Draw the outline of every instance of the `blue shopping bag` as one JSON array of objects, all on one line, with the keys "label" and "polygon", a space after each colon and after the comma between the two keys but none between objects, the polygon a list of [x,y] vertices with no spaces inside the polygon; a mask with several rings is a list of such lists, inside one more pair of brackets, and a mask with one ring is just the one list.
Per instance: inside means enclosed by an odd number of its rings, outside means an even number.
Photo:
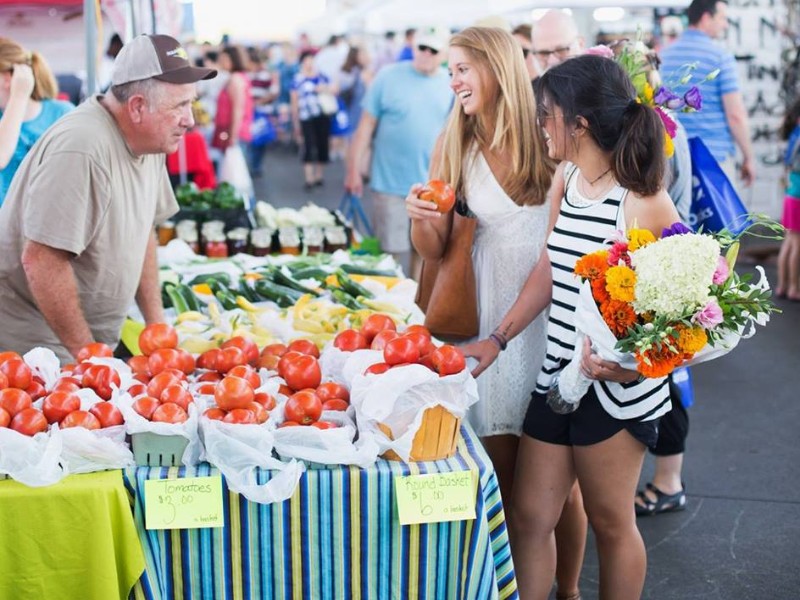
[{"label": "blue shopping bag", "polygon": [[331,128],[330,133],[334,136],[340,136],[347,135],[350,131],[349,115],[343,100],[339,97],[338,102],[339,110],[331,117]]},{"label": "blue shopping bag", "polygon": [[255,146],[264,146],[276,140],[277,138],[277,132],[270,116],[268,113],[256,110],[254,114],[253,120],[251,124],[251,144]]},{"label": "blue shopping bag", "polygon": [[689,220],[689,224],[695,231],[702,227],[705,232],[717,232],[725,228],[736,235],[745,229],[749,222],[748,213],[733,185],[703,142],[697,136],[688,139],[692,165],[692,200]]},{"label": "blue shopping bag", "polygon": [[671,384],[675,387],[684,408],[688,408],[693,405],[694,397],[692,378],[691,373],[688,367],[679,367],[674,369],[671,375]]}]

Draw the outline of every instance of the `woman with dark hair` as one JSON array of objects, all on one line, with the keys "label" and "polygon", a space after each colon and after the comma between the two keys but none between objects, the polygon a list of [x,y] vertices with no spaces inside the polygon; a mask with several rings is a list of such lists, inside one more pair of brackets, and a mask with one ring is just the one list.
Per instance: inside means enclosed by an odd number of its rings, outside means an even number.
[{"label": "woman with dark hair", "polygon": [[248,69],[245,57],[242,50],[236,46],[226,46],[219,53],[219,68],[223,71],[229,73],[227,84],[219,93],[215,117],[215,127],[212,146],[223,151],[232,145],[249,142],[251,138],[251,127],[253,116],[253,102],[251,94],[251,84],[247,74]]},{"label": "woman with dark hair", "polygon": [[[641,380],[638,373],[600,359],[591,349],[591,339],[576,349],[574,319],[579,287],[573,269],[578,257],[604,247],[616,230],[637,226],[660,236],[662,229],[679,220],[672,201],[662,187],[665,166],[663,125],[653,109],[636,101],[636,93],[626,72],[611,59],[586,54],[551,68],[536,81],[538,123],[543,127],[550,157],[563,161],[556,172],[551,195],[559,216],[546,244],[552,268],[553,296],[547,329],[547,352],[527,413],[521,438],[510,515],[511,538],[521,597],[545,600],[550,593],[556,566],[554,530],[575,479],[580,483],[585,509],[595,534],[600,567],[600,599],[640,599],[647,569],[645,550],[629,500],[635,492],[646,448],[656,442],[658,418],[671,408],[666,378]],[[559,414],[548,403],[547,392],[557,385],[559,372],[572,360],[579,360],[582,373],[595,381],[574,412]]]},{"label": "woman with dark hair", "polygon": [[329,153],[331,118],[323,109],[320,98],[321,93],[332,94],[332,87],[327,77],[317,70],[314,60],[314,51],[304,51],[300,56],[298,73],[296,74],[291,92],[291,109],[294,128],[298,143],[302,146],[302,160],[304,168],[305,188],[307,192],[315,187],[323,185],[323,165],[329,163]]}]

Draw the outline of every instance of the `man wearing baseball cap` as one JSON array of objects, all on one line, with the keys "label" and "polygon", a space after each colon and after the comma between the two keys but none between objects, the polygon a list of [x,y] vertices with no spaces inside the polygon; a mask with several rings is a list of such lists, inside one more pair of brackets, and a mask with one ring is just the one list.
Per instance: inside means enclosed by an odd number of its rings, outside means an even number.
[{"label": "man wearing baseball cap", "polygon": [[0,318],[0,348],[25,352],[36,346],[50,347],[63,361],[70,361],[84,345],[96,340],[116,347],[123,321],[134,299],[148,323],[164,320],[157,271],[154,226],[174,214],[178,208],[168,179],[164,155],[175,151],[183,134],[194,124],[191,110],[197,80],[214,78],[216,71],[191,66],[186,52],[175,39],[164,35],[141,35],[126,43],[115,59],[109,93],[92,97],[48,130],[27,155],[12,182],[0,213]]}]

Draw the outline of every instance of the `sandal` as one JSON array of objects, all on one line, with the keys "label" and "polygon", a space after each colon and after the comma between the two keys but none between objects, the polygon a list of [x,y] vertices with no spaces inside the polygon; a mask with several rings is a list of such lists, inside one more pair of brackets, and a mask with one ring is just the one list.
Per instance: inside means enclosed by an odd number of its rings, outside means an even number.
[{"label": "sandal", "polygon": [[579,591],[573,594],[562,594],[557,591],[555,596],[556,600],[581,600],[581,595]]},{"label": "sandal", "polygon": [[652,493],[655,497],[655,501],[651,501],[648,497],[645,492],[641,490],[637,492],[636,497],[641,503],[635,502],[635,508],[636,516],[647,516],[664,513],[681,511],[685,509],[686,505],[685,484],[682,490],[674,494],[666,494],[651,483],[646,483],[646,490]]}]

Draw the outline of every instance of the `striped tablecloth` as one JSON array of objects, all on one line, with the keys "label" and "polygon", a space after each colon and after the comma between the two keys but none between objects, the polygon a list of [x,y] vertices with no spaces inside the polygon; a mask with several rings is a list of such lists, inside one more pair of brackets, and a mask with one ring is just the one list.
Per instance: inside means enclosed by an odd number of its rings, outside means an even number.
[{"label": "striped tablecloth", "polygon": [[[518,598],[505,521],[496,475],[490,462],[472,430],[464,426],[456,455],[448,460],[408,463],[379,460],[369,469],[342,466],[325,469],[309,469],[301,479],[298,492],[286,502],[267,505],[253,503],[223,486],[225,528],[163,531],[145,530],[143,517],[144,481],[148,479],[219,474],[206,463],[195,468],[138,468],[125,471],[125,482],[135,498],[135,517],[146,560],[146,571],[132,594],[132,598],[232,600],[265,599],[319,600],[336,599],[498,599]],[[480,473],[475,520],[408,526],[399,525],[394,490],[394,476],[446,472],[472,469]],[[260,472],[260,482],[269,481],[270,471]]]}]

